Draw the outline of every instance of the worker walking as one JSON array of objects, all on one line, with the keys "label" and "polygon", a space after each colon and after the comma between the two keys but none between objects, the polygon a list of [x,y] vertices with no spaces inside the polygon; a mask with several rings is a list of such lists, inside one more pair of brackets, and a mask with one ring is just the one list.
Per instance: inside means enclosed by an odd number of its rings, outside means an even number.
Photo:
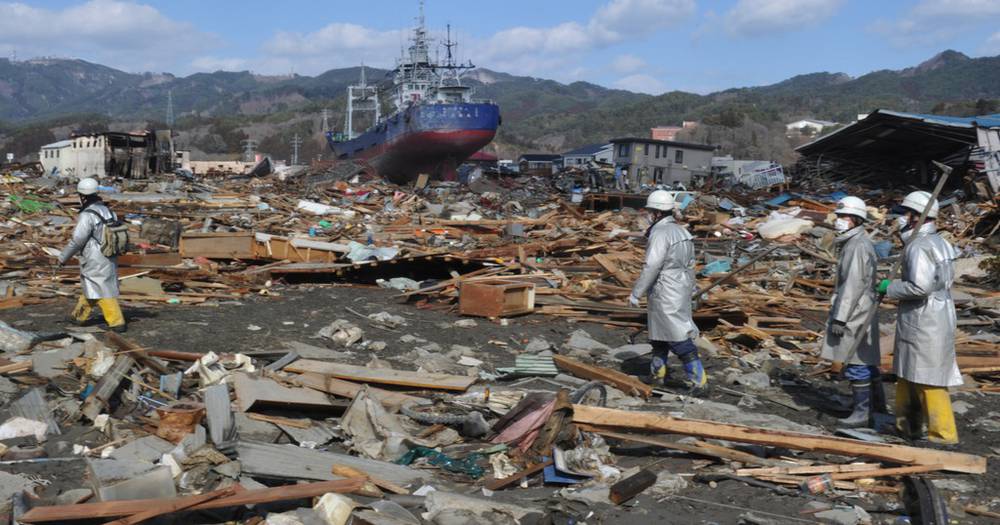
[{"label": "worker walking", "polygon": [[[898,378],[896,396],[896,427],[902,435],[911,439],[919,438],[925,423],[927,427],[929,441],[942,444],[958,444],[958,434],[947,388],[963,384],[957,364],[954,344],[957,321],[955,307],[950,291],[954,278],[953,262],[957,255],[956,249],[937,233],[936,219],[939,211],[937,200],[924,190],[907,194],[902,203],[905,213],[899,220],[903,239],[908,240],[902,255],[900,279],[891,281],[887,279],[879,283],[877,291],[899,302],[894,347],[894,371]],[[923,224],[918,224],[920,216],[929,202],[931,207]]]},{"label": "worker walking", "polygon": [[675,222],[673,215],[676,205],[673,193],[659,189],[649,195],[645,208],[653,213],[653,221],[646,233],[647,243],[645,264],[629,298],[631,306],[638,306],[640,298],[648,294],[648,320],[649,338],[653,348],[653,358],[651,364],[652,381],[661,382],[666,378],[668,352],[676,354],[683,362],[685,373],[693,389],[700,390],[707,384],[707,378],[697,348],[693,341],[698,335],[698,329],[693,321],[691,304],[694,285],[694,266],[695,251],[692,235]]},{"label": "worker walking", "polygon": [[878,321],[877,316],[872,316],[870,323],[866,324],[872,309],[878,308],[878,298],[874,286],[877,282],[877,258],[873,243],[864,227],[868,215],[865,203],[858,197],[848,196],[840,200],[835,211],[835,230],[839,233],[834,242],[841,247],[836,269],[835,289],[831,298],[831,307],[822,346],[822,358],[832,361],[845,363],[844,376],[850,381],[853,397],[853,411],[849,417],[841,420],[841,425],[850,428],[874,426],[874,413],[886,413],[885,398],[879,371],[880,355]]},{"label": "worker walking", "polygon": [[59,267],[65,265],[73,256],[78,255],[81,275],[82,294],[72,314],[73,320],[82,325],[89,321],[94,306],[98,306],[101,310],[109,328],[116,332],[125,332],[126,323],[117,299],[119,292],[117,272],[117,251],[116,240],[107,229],[116,227],[117,218],[98,195],[98,182],[92,178],[83,178],[76,186],[81,205],[78,221],[69,243],[58,258]]}]

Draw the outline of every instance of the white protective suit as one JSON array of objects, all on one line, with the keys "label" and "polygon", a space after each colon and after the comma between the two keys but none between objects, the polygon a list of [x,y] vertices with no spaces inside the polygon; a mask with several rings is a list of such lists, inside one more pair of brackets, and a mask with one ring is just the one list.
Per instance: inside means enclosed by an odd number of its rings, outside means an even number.
[{"label": "white protective suit", "polygon": [[[873,243],[864,228],[859,226],[851,229],[838,237],[835,242],[841,246],[837,268],[835,289],[831,299],[831,307],[822,348],[822,358],[832,361],[844,362],[848,353],[860,336],[862,340],[853,356],[846,364],[878,366],[880,362],[878,316],[873,317],[869,326],[863,326],[872,309],[877,307],[877,294],[874,288],[877,282],[877,258]],[[846,334],[841,337],[832,336],[829,329],[835,320],[846,324]]]},{"label": "white protective suit", "polygon": [[953,261],[957,256],[956,249],[938,235],[935,223],[925,223],[903,251],[901,279],[892,281],[887,290],[887,297],[899,301],[894,348],[894,371],[897,376],[917,384],[946,387],[963,384],[957,364],[955,348],[956,312],[950,292],[954,277]]},{"label": "white protective suit", "polygon": [[[104,226],[96,216],[88,211],[84,211],[79,214],[78,221],[69,243],[59,256],[59,261],[65,265],[74,255],[78,255],[80,263],[82,291],[86,299],[94,299],[115,298],[119,296],[119,290],[117,274],[117,258],[109,258],[102,255],[100,242]],[[116,217],[103,202],[96,202],[85,208],[99,214],[106,220],[112,220]]]},{"label": "white protective suit", "polygon": [[633,288],[632,295],[639,299],[648,293],[648,317],[649,339],[656,341],[676,342],[698,337],[698,329],[692,319],[692,295],[694,291],[694,270],[695,248],[691,234],[675,222],[672,217],[665,217],[651,228],[647,244],[645,265]]}]

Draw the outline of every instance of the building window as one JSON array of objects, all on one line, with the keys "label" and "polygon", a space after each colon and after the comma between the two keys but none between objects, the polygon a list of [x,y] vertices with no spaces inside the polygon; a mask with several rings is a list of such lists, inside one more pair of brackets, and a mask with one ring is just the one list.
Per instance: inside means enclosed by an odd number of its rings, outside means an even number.
[{"label": "building window", "polygon": [[681,164],[684,162],[683,157],[684,157],[683,152],[684,154],[683,150],[676,150],[675,152],[675,156],[674,160],[675,164]]},{"label": "building window", "polygon": [[649,156],[649,145],[648,143],[644,145],[644,154],[645,156]]},{"label": "building window", "polygon": [[659,159],[661,155],[661,145],[656,145],[655,152],[655,158]]},{"label": "building window", "polygon": [[619,157],[627,157],[629,154],[629,145],[624,143],[619,145],[619,151],[618,153]]}]

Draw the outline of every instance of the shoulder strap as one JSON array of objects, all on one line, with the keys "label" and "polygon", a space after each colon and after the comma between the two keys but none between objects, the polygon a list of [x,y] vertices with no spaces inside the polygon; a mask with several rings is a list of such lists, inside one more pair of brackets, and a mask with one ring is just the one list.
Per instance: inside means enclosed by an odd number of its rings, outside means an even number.
[{"label": "shoulder strap", "polygon": [[84,210],[83,209],[83,213],[88,213],[92,214],[98,218],[101,222],[102,224],[107,225],[110,220],[106,219],[100,214],[96,211],[88,208]]}]

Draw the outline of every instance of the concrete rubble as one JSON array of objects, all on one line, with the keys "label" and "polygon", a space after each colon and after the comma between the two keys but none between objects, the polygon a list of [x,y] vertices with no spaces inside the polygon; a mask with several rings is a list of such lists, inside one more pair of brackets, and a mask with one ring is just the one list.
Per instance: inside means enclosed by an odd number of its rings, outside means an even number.
[{"label": "concrete rubble", "polygon": [[[569,203],[565,178],[480,178],[473,187],[438,181],[416,190],[366,178],[330,179],[320,169],[295,177],[172,181],[121,181],[105,198],[132,226],[133,250],[118,261],[130,333],[118,336],[99,324],[69,327],[50,317],[70,308],[79,280],[76,268],[52,269],[53,258],[72,231],[74,198],[69,186],[28,178],[3,190],[45,204],[28,211],[4,199],[0,236],[3,295],[0,299],[0,512],[25,524],[133,517],[257,524],[394,524],[654,522],[651,512],[666,507],[676,522],[767,522],[886,523],[918,511],[906,483],[930,480],[954,519],[975,524],[1000,512],[995,490],[1000,380],[1000,274],[996,260],[998,206],[952,192],[941,199],[947,237],[963,252],[955,288],[960,319],[956,348],[966,385],[953,392],[964,445],[944,451],[882,433],[837,433],[846,389],[818,356],[836,256],[831,247],[833,201],[840,192],[864,194],[879,218],[872,233],[891,257],[898,255],[889,219],[897,191],[814,180],[776,191],[732,188],[692,193],[683,222],[696,238],[699,289],[694,317],[703,333],[697,342],[713,387],[702,397],[690,396],[675,359],[665,386],[650,387],[637,379],[647,369],[651,348],[644,334],[645,309],[628,307],[629,290],[642,268],[644,219],[634,208],[605,209],[599,194]],[[883,314],[883,371],[891,373],[893,316]],[[321,306],[273,310],[270,306],[304,296],[323,297]],[[166,342],[200,326],[213,335],[194,344]],[[215,324],[213,314],[246,311],[238,326]],[[803,488],[822,475],[830,477],[830,492],[814,494]],[[772,248],[767,255],[730,280],[731,270]],[[168,310],[184,318],[159,319]]]}]

